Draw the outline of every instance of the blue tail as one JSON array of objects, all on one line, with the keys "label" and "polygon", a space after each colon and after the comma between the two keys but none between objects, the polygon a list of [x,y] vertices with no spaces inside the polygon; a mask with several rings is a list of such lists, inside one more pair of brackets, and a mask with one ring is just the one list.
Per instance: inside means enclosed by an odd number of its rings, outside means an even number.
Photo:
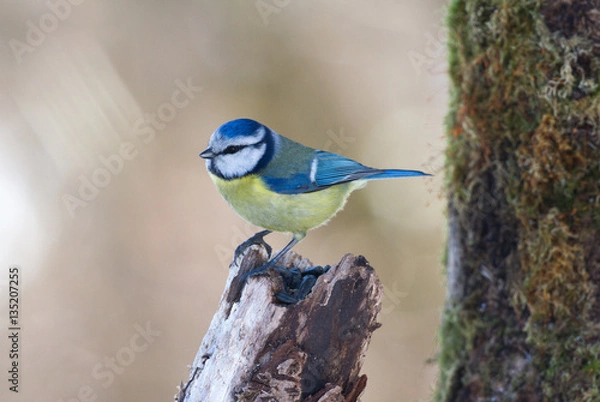
[{"label": "blue tail", "polygon": [[420,176],[433,176],[430,174],[428,174],[421,171],[413,170],[391,169],[387,169],[385,170],[381,170],[371,175],[366,176],[364,179],[369,180],[373,180],[395,178],[407,177]]}]

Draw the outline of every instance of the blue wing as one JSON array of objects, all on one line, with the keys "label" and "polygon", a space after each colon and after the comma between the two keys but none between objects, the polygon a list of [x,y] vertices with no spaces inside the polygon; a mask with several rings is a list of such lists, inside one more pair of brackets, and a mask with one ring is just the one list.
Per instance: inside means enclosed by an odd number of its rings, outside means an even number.
[{"label": "blue wing", "polygon": [[416,176],[429,176],[429,174],[414,170],[384,169],[376,169],[368,167],[348,158],[335,154],[323,151],[314,151],[311,158],[306,158],[301,169],[296,168],[296,172],[289,172],[289,175],[276,177],[262,176],[266,184],[272,191],[282,194],[297,194],[318,191],[334,185],[360,180],[372,180]]}]

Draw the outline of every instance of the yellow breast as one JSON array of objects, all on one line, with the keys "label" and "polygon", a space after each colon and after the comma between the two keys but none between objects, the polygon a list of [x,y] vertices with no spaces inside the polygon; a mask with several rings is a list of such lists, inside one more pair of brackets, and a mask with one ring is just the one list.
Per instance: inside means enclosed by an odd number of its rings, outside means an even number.
[{"label": "yellow breast", "polygon": [[231,180],[224,180],[210,173],[211,178],[222,195],[237,213],[243,218],[253,224],[274,231],[304,234],[309,230],[325,223],[343,207],[349,194],[357,188],[361,187],[363,183],[357,182],[340,184],[315,192],[290,195],[276,193],[269,190],[258,176],[251,175]]}]

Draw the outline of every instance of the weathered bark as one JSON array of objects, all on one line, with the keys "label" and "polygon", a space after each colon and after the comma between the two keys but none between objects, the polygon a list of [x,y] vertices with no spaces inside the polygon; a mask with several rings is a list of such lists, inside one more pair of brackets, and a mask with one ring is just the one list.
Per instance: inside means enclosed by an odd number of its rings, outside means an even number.
[{"label": "weathered bark", "polygon": [[[260,246],[252,246],[231,265],[228,281],[219,306],[190,370],[190,378],[181,388],[176,400],[182,402],[233,401],[301,401],[318,402],[333,401],[346,402],[357,401],[366,384],[366,376],[359,374],[372,333],[379,325],[376,320],[381,307],[383,292],[382,287],[373,269],[364,258],[347,255],[335,266],[319,277],[311,292],[305,299],[290,305],[279,304],[273,296],[283,289],[280,274],[250,278],[239,293],[239,276],[266,262],[266,251]],[[304,269],[311,265],[308,261],[290,251],[279,265]]]},{"label": "weathered bark", "polygon": [[447,179],[449,204],[448,293],[441,331],[440,377],[436,398],[440,401],[600,401],[600,105],[600,1],[571,0],[555,1],[511,0],[453,0],[449,9],[449,52],[452,99],[448,122]]}]

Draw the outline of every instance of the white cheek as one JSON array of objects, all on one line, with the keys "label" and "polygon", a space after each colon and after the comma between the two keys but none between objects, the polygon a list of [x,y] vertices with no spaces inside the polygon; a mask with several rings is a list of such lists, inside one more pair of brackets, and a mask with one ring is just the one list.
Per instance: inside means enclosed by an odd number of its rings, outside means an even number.
[{"label": "white cheek", "polygon": [[240,177],[245,175],[254,169],[264,154],[265,146],[257,147],[251,147],[245,148],[235,154],[221,155],[214,159],[215,166],[225,178],[231,178]]}]

